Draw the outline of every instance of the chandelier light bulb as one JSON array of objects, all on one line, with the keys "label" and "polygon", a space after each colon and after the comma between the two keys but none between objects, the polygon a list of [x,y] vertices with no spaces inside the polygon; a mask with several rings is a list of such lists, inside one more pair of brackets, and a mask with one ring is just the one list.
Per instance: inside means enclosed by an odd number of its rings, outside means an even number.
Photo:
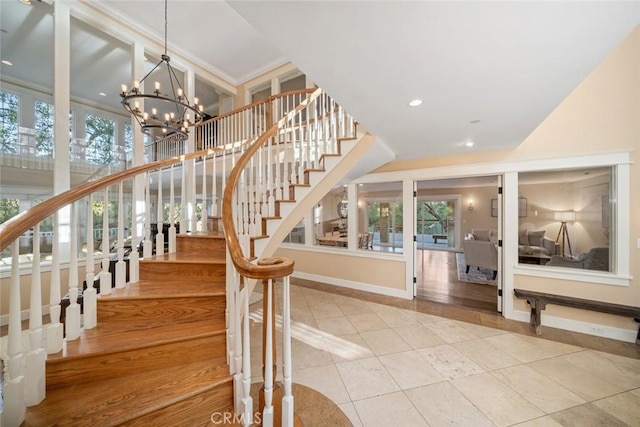
[{"label": "chandelier light bulb", "polygon": [[152,115],[155,116],[156,116],[157,112],[157,109],[156,108],[152,108]]},{"label": "chandelier light bulb", "polygon": [[175,116],[174,112],[170,112],[170,114],[169,114],[171,119],[173,120]]},{"label": "chandelier light bulb", "polygon": [[183,92],[182,88],[178,88],[177,92],[179,97],[182,97],[183,96]]},{"label": "chandelier light bulb", "polygon": [[135,89],[139,89],[139,86],[140,82],[136,80],[133,83],[133,85]]},{"label": "chandelier light bulb", "polygon": [[126,93],[127,91],[127,85],[123,84],[121,86],[122,93]]},{"label": "chandelier light bulb", "polygon": [[198,97],[194,97],[194,104],[198,104],[199,100]]},{"label": "chandelier light bulb", "polygon": [[135,101],[134,104],[135,109],[138,110],[139,110],[140,106],[140,103],[137,101]]},{"label": "chandelier light bulb", "polygon": [[166,112],[164,116],[165,120],[165,121],[169,121],[170,115],[167,113]]},{"label": "chandelier light bulb", "polygon": [[160,88],[160,83],[158,82],[153,83],[155,84],[155,90],[159,90]]},{"label": "chandelier light bulb", "polygon": [[149,115],[147,112],[144,112],[143,115],[143,119],[146,121],[148,119]]}]

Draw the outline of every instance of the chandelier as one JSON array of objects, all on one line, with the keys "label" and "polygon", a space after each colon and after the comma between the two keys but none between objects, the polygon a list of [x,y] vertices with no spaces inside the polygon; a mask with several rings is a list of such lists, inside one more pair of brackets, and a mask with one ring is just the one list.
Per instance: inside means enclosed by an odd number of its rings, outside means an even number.
[{"label": "chandelier", "polygon": [[[139,81],[134,81],[132,88],[128,90],[127,86],[123,84],[121,89],[122,105],[136,120],[140,126],[143,133],[155,140],[169,138],[179,141],[185,141],[188,137],[188,128],[202,121],[204,113],[202,104],[198,104],[198,98],[194,97],[192,105],[186,95],[174,70],[170,64],[170,58],[167,54],[167,0],[165,1],[164,53],[156,66]],[[159,81],[154,82],[154,91],[146,94],[140,90],[140,85],[157,69],[163,65],[166,66],[166,73],[168,77],[168,84],[161,90]]]}]

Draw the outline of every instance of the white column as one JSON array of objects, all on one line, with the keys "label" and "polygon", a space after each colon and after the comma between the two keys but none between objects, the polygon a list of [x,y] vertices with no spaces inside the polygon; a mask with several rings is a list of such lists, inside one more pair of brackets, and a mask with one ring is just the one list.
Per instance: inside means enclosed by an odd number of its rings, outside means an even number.
[{"label": "white column", "polygon": [[[70,189],[69,137],[70,85],[70,10],[67,1],[57,1],[54,5],[54,109],[55,113],[54,136],[54,157],[55,161],[53,181],[53,194],[56,195]],[[58,251],[62,262],[68,261],[70,252],[69,241],[69,216],[70,208],[66,207],[59,213],[60,229],[53,231],[61,234]]]},{"label": "white column", "polygon": [[[131,226],[132,240],[132,250],[129,257],[130,282],[134,283],[139,280],[139,258],[138,247],[141,240],[145,233],[144,224],[145,213],[148,208],[144,199],[146,178],[144,174],[139,174],[133,179],[132,200],[132,222]],[[132,62],[131,81],[140,80],[145,75],[144,66],[144,47],[141,42],[137,41],[131,45],[131,58]],[[140,126],[132,116],[131,121],[133,128],[133,141],[132,166],[138,166],[144,164],[144,138]],[[140,89],[144,92],[144,83],[140,83]],[[140,105],[144,110],[144,101],[140,99]]]}]

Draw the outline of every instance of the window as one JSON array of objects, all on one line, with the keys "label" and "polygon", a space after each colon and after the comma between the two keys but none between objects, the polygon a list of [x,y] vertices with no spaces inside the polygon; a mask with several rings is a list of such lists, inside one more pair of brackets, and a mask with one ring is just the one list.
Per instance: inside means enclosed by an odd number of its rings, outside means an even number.
[{"label": "window", "polygon": [[518,255],[519,263],[543,265],[553,267],[613,272],[614,242],[615,235],[613,222],[616,198],[613,189],[613,179],[614,167],[595,167],[579,169],[528,172],[519,174],[519,197],[527,199],[526,216],[519,217]]},{"label": "window", "polygon": [[36,101],[35,106],[36,147],[36,156],[49,156],[53,153],[54,147],[54,124],[55,120],[54,113],[54,106],[46,102]]},{"label": "window", "polygon": [[18,153],[18,133],[19,123],[18,119],[19,103],[19,99],[17,95],[4,92],[0,92],[0,152],[5,153]]},{"label": "window", "polygon": [[316,236],[315,243],[320,246],[327,247],[347,248],[348,244],[348,225],[346,208],[348,201],[347,196],[346,187],[341,186],[334,189],[326,195],[316,207],[314,214],[315,236]]},{"label": "window", "polygon": [[367,242],[366,249],[371,249],[375,251],[403,253],[403,219],[402,186],[401,181],[381,184],[366,184],[358,187],[359,223],[359,235],[364,235]]},{"label": "window", "polygon": [[300,222],[293,228],[289,234],[285,237],[284,242],[287,243],[292,243],[305,244],[305,230],[304,223],[305,219],[303,217]]},{"label": "window", "polygon": [[87,163],[99,165],[110,165],[116,162],[116,158],[114,146],[115,142],[115,121],[110,119],[90,114],[86,114],[85,130],[86,128],[86,159]]}]

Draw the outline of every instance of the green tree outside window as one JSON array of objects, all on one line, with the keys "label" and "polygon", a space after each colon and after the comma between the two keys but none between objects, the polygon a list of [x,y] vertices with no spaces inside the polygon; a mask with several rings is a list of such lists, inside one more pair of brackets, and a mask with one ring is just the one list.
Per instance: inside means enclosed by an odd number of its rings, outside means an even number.
[{"label": "green tree outside window", "polygon": [[18,122],[19,100],[18,96],[4,92],[0,92],[0,152],[5,153],[18,153]]}]

